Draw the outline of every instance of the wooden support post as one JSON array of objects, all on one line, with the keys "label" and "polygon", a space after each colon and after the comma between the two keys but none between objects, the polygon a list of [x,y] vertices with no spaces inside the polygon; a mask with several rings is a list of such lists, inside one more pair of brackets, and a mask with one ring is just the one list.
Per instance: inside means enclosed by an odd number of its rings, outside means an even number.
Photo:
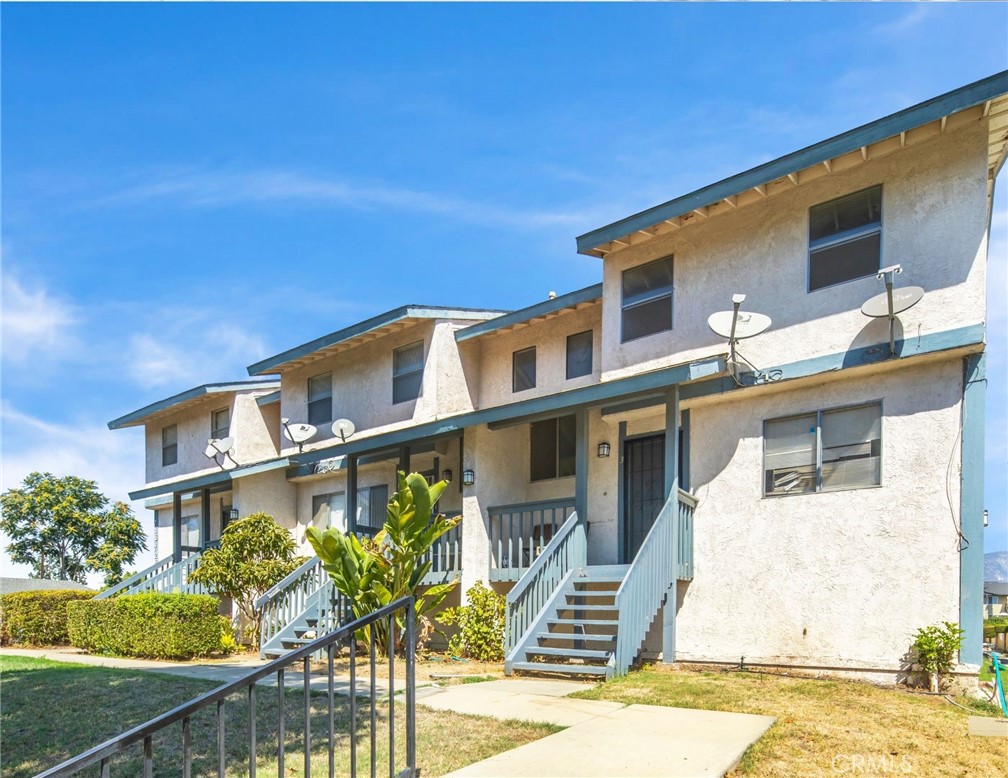
[{"label": "wooden support post", "polygon": [[355,532],[357,529],[357,462],[358,456],[350,453],[347,457],[347,484],[346,491],[347,517],[347,524],[348,532]]},{"label": "wooden support post", "polygon": [[182,530],[181,523],[182,517],[181,496],[181,492],[173,492],[173,549],[172,554],[173,562],[177,563],[181,561],[182,557]]},{"label": "wooden support post", "polygon": [[201,546],[204,550],[210,541],[211,524],[210,515],[210,492],[209,488],[204,488],[201,492],[201,510],[202,518]]},{"label": "wooden support post", "polygon": [[575,460],[575,509],[582,524],[587,521],[588,475],[588,424],[587,411],[582,407],[575,412],[576,437]]},{"label": "wooden support post", "polygon": [[[665,474],[665,484],[666,498],[677,499],[679,484],[679,388],[677,383],[673,389],[666,393]],[[667,593],[663,608],[662,655],[662,662],[669,665],[675,661],[675,645],[677,594],[677,575],[673,575],[673,582]],[[678,516],[672,518],[673,526],[671,555],[668,561],[674,570],[678,570]],[[677,504],[673,510],[679,511]]]}]

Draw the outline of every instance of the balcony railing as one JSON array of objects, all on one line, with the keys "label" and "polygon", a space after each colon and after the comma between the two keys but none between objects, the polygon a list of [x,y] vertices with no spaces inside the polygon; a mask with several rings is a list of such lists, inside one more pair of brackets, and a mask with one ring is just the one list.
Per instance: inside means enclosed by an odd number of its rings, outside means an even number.
[{"label": "balcony railing", "polygon": [[461,522],[435,540],[433,545],[423,561],[431,560],[432,564],[430,571],[422,579],[422,584],[433,584],[444,583],[459,576],[462,569],[462,541]]},{"label": "balcony railing", "polygon": [[490,580],[495,581],[517,581],[534,562],[575,509],[575,502],[572,498],[499,506],[489,508]]}]

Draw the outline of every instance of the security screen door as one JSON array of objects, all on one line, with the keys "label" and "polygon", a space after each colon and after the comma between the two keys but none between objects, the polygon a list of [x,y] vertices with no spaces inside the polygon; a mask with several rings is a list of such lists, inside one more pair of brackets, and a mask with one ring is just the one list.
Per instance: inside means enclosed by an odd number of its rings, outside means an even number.
[{"label": "security screen door", "polygon": [[665,448],[665,433],[650,436],[630,439],[624,442],[623,462],[624,474],[623,551],[620,563],[626,564],[632,561],[665,502],[664,476]]}]

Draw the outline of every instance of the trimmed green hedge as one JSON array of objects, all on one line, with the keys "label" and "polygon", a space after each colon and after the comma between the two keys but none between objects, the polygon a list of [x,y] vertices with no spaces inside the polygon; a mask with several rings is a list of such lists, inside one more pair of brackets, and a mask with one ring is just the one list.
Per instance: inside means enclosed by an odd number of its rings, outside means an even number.
[{"label": "trimmed green hedge", "polygon": [[12,643],[33,646],[65,645],[69,643],[67,621],[67,602],[87,600],[94,596],[93,592],[78,590],[41,590],[37,591],[17,592],[0,595],[0,645]]},{"label": "trimmed green hedge", "polygon": [[70,644],[97,653],[160,659],[187,659],[221,649],[223,632],[218,612],[219,603],[215,597],[207,595],[144,593],[69,604],[67,609]]},{"label": "trimmed green hedge", "polygon": [[984,622],[983,629],[983,635],[984,639],[992,639],[997,634],[1004,633],[1008,633],[1008,617],[995,617]]}]

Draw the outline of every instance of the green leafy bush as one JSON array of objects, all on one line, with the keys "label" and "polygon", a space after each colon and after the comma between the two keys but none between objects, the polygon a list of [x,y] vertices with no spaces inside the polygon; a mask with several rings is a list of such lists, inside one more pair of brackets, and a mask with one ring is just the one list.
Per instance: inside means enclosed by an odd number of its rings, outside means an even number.
[{"label": "green leafy bush", "polygon": [[957,624],[945,621],[943,625],[933,625],[920,629],[915,633],[912,648],[915,661],[920,670],[929,676],[931,691],[936,692],[940,690],[942,676],[947,674],[952,668],[955,654],[960,648],[965,633]]},{"label": "green leafy bush", "polygon": [[146,593],[70,603],[67,607],[69,640],[72,645],[97,653],[160,659],[186,659],[221,650],[224,631],[218,612],[218,599],[208,595]]},{"label": "green leafy bush", "polygon": [[0,644],[13,643],[34,646],[65,645],[69,642],[67,630],[67,602],[90,599],[94,596],[93,592],[77,590],[44,590],[10,593],[0,596]]},{"label": "green leafy bush", "polygon": [[1008,633],[1008,617],[997,617],[983,621],[983,639],[990,640],[994,638],[996,634],[1004,633]]},{"label": "green leafy bush", "polygon": [[459,629],[449,640],[448,649],[451,654],[484,661],[499,661],[504,659],[505,597],[477,582],[467,593],[467,605],[445,609],[437,618],[438,622],[445,625],[457,624]]}]

